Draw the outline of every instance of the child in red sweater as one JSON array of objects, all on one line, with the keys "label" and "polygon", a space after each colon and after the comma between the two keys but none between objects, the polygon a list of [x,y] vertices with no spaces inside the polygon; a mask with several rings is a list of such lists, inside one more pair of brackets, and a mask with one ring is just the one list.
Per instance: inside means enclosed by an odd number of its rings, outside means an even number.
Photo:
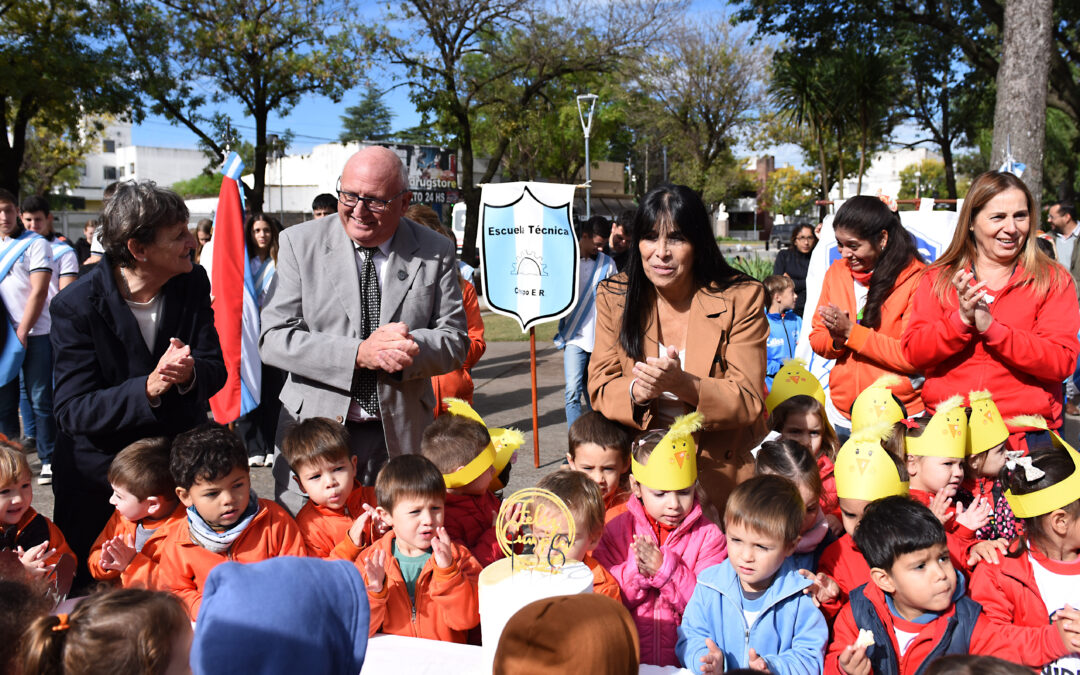
[{"label": "child in red sweater", "polygon": [[896,432],[903,432],[907,471],[910,477],[910,497],[931,508],[945,526],[954,567],[969,574],[978,560],[996,558],[996,551],[1005,548],[1001,542],[979,542],[975,537],[975,531],[987,523],[993,508],[987,500],[979,498],[966,507],[955,499],[964,475],[964,464],[967,448],[968,425],[962,397],[955,396],[936,405],[934,414],[930,419],[906,420],[896,425]]},{"label": "child in red sweater", "polygon": [[488,429],[479,416],[466,402],[456,399],[445,399],[449,411],[440,415],[424,432],[419,453],[435,464],[443,475],[447,489],[445,527],[452,541],[467,547],[479,563],[484,567],[504,556],[495,536],[494,521],[501,505],[501,499],[492,492],[492,484],[495,479],[495,464],[499,455],[516,450],[523,440],[520,433],[511,429]]},{"label": "child in red sweater", "polygon": [[452,541],[443,525],[446,488],[441,472],[425,456],[403,455],[391,459],[380,471],[376,481],[379,517],[392,529],[361,554],[356,563],[365,579],[370,607],[370,635],[377,632],[461,643],[465,642],[467,631],[479,624],[478,581],[481,567],[465,547]]},{"label": "child in red sweater", "polygon": [[1017,540],[998,565],[984,564],[978,566],[972,578],[972,598],[982,605],[985,615],[995,624],[1002,638],[1016,644],[1038,646],[1045,651],[1065,642],[1058,658],[1044,667],[1044,673],[1080,673],[1080,612],[1073,608],[1080,608],[1080,456],[1053,433],[1053,447],[1034,449],[1029,457],[1015,460],[1006,494],[1016,515],[1022,516],[1027,539]]},{"label": "child in red sweater", "polygon": [[42,576],[50,572],[63,555],[67,555],[74,561],[75,557],[58,527],[50,520],[33,509],[31,505],[33,497],[32,474],[25,456],[21,449],[4,441],[0,441],[0,550],[11,550],[17,553],[25,569],[33,576]]},{"label": "child in red sweater", "polygon": [[90,573],[95,579],[117,583],[125,587],[139,587],[156,590],[159,563],[163,554],[163,545],[171,528],[185,521],[186,513],[177,496],[169,467],[171,440],[162,436],[137,441],[123,449],[112,461],[108,473],[108,480],[114,491],[109,501],[117,508],[91,548],[87,562]]},{"label": "child in red sweater", "polygon": [[834,637],[825,659],[825,672],[858,675],[881,673],[915,674],[927,663],[943,655],[965,653],[993,655],[1034,668],[1061,655],[1063,651],[1055,626],[1043,626],[1044,639],[1037,643],[1016,642],[1003,636],[975,601],[965,595],[963,579],[952,566],[943,525],[930,509],[907,497],[897,496],[879,500],[868,506],[854,537],[871,569],[871,582],[852,591],[849,602],[834,623]]},{"label": "child in red sweater", "polygon": [[285,510],[272,501],[257,499],[251,487],[247,451],[239,438],[224,426],[208,424],[177,436],[173,443],[170,461],[170,470],[175,481],[177,494],[187,510],[187,521],[169,529],[158,574],[159,586],[177,595],[184,604],[191,619],[196,620],[207,578],[212,568],[227,560],[246,563],[283,555],[307,556],[307,551],[295,522]]},{"label": "child in red sweater", "polygon": [[968,506],[978,498],[986,499],[992,507],[989,521],[982,527],[976,530],[976,538],[980,540],[1002,539],[1011,543],[1018,535],[1017,522],[1004,494],[1004,488],[999,478],[1001,471],[1005,466],[1009,430],[988,391],[971,391],[967,399],[970,403],[968,449],[965,464],[965,478],[956,498]]},{"label": "child in red sweater", "polygon": [[[573,517],[575,532],[575,539],[564,544],[556,544],[558,535],[568,536],[569,524],[558,514],[545,514],[546,518],[561,522],[559,531],[545,531],[536,523],[531,528],[538,541],[551,541],[552,553],[564,561],[576,560],[584,563],[592,570],[594,577],[593,592],[605,595],[621,602],[623,598],[618,582],[589,552],[599,543],[604,531],[605,521],[604,501],[599,485],[581,471],[563,469],[542,478],[536,487],[550,491],[564,502]],[[548,556],[548,551],[536,551],[542,559]]]},{"label": "child in red sweater", "polygon": [[594,410],[579,416],[569,428],[569,448],[566,458],[571,470],[583,472],[602,489],[605,508],[605,523],[626,511],[630,493],[627,483],[630,466],[630,437],[619,425],[609,420]]},{"label": "child in red sweater", "polygon": [[345,427],[325,418],[310,418],[295,425],[286,434],[282,442],[282,453],[294,473],[293,477],[308,500],[297,514],[296,521],[309,553],[313,556],[326,559],[341,559],[352,561],[385,530],[375,514],[376,498],[374,488],[360,485],[356,477],[357,458],[350,452]]},{"label": "child in red sweater", "polygon": [[[852,590],[870,581],[870,569],[861,553],[856,546],[853,537],[867,507],[872,501],[895,495],[906,495],[908,491],[908,474],[901,459],[886,449],[886,444],[890,444],[893,430],[888,421],[875,426],[865,428],[853,434],[837,454],[836,471],[838,501],[845,533],[824,551],[818,565],[818,572],[834,580],[841,590],[837,597],[821,604],[821,610],[830,621],[839,612]],[[827,580],[819,580],[819,585],[829,586]]]}]

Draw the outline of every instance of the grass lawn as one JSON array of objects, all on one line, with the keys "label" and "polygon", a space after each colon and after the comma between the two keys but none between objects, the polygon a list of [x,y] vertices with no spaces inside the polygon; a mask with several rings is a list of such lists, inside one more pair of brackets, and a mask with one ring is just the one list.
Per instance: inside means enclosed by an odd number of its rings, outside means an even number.
[{"label": "grass lawn", "polygon": [[[508,317],[489,312],[482,315],[485,327],[485,340],[489,342],[520,341],[528,341],[529,332],[522,332],[516,320]],[[557,321],[553,321],[534,325],[537,341],[551,341],[557,329]]]}]

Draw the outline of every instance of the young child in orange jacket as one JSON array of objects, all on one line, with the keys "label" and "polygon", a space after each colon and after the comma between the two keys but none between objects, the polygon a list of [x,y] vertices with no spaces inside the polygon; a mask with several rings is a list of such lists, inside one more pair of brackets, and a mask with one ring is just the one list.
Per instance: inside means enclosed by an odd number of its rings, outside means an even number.
[{"label": "young child in orange jacket", "polygon": [[605,524],[628,510],[627,503],[631,495],[627,484],[631,461],[631,439],[619,425],[609,420],[597,411],[589,411],[577,418],[568,430],[568,450],[566,458],[571,469],[582,472],[602,488],[605,510]]},{"label": "young child in orange jacket", "polygon": [[513,453],[522,441],[521,433],[511,429],[488,429],[478,414],[465,402],[459,399],[444,399],[449,408],[426,428],[421,441],[420,454],[430,460],[443,475],[446,488],[445,527],[449,536],[454,542],[467,547],[483,568],[503,557],[494,528],[494,521],[502,501],[491,491],[501,486],[496,479],[499,465],[505,466],[509,454]]},{"label": "young child in orange jacket", "polygon": [[42,576],[65,555],[75,558],[62,533],[53,522],[32,508],[33,488],[30,468],[22,449],[0,440],[0,550],[11,550],[18,553],[24,568],[34,576]]},{"label": "young child in orange jacket", "polygon": [[283,555],[307,556],[307,551],[295,522],[284,509],[271,501],[256,498],[251,488],[247,451],[238,437],[222,425],[208,424],[175,437],[171,453],[170,470],[175,481],[177,494],[187,510],[187,523],[170,529],[159,569],[159,587],[175,594],[182,600],[192,620],[197,618],[207,577],[212,568],[227,560],[248,563]]},{"label": "young child in orange jacket", "polygon": [[325,418],[311,418],[298,423],[287,432],[282,442],[282,453],[294,473],[293,477],[309,500],[297,514],[296,521],[310,555],[326,559],[342,559],[354,562],[362,550],[371,544],[380,532],[381,521],[374,517],[376,502],[374,488],[360,485],[356,477],[357,458],[350,452],[345,427]]},{"label": "young child in orange jacket", "polygon": [[[552,553],[558,553],[555,562],[575,560],[582,562],[594,573],[593,592],[604,595],[621,602],[623,598],[617,579],[589,553],[599,542],[603,534],[605,523],[604,501],[600,486],[584,473],[579,471],[564,469],[546,476],[537,483],[537,488],[550,491],[565,503],[574,520],[575,538],[564,545],[551,544]],[[540,542],[546,537],[568,536],[569,526],[563,521],[558,532],[542,531],[536,523],[532,527],[532,532]],[[559,521],[566,520],[556,514],[550,515]],[[543,551],[537,551],[538,555],[548,555]]]},{"label": "young child in orange jacket", "polygon": [[422,455],[402,455],[387,461],[376,479],[379,517],[391,527],[390,531],[360,554],[356,564],[365,578],[370,608],[370,634],[384,633],[461,643],[465,643],[467,631],[479,624],[478,579],[481,567],[466,548],[452,541],[443,525],[446,487],[439,469]]},{"label": "young child in orange jacket", "polygon": [[871,582],[852,591],[849,600],[834,624],[834,637],[825,659],[825,674],[863,675],[874,673],[916,674],[922,671],[923,665],[947,654],[987,654],[1035,668],[1067,653],[1055,627],[1048,623],[1042,628],[1043,639],[1036,642],[1018,642],[1003,635],[975,601],[966,596],[963,578],[952,565],[943,524],[929,508],[906,496],[893,496],[870,503],[855,534],[855,541],[871,569]]},{"label": "young child in orange jacket", "polygon": [[95,579],[117,583],[125,587],[139,587],[157,591],[158,568],[163,552],[162,546],[170,529],[185,520],[186,513],[176,494],[175,485],[169,469],[171,440],[162,436],[136,441],[116,455],[109,468],[108,480],[114,492],[109,501],[117,508],[91,547],[87,562],[90,573]]}]

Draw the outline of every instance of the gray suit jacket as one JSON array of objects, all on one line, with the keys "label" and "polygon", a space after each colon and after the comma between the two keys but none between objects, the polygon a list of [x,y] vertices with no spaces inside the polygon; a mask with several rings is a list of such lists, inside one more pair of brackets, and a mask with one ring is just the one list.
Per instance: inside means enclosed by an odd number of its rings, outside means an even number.
[{"label": "gray suit jacket", "polygon": [[[344,423],[350,406],[350,390],[360,338],[361,318],[361,296],[353,242],[349,239],[337,213],[285,229],[281,234],[276,273],[261,313],[260,354],[264,362],[289,373],[280,397],[285,412],[295,420],[323,416]],[[380,324],[404,322],[421,350],[410,367],[396,374],[379,373],[380,410],[389,456],[418,452],[423,430],[434,417],[434,397],[429,377],[458,369],[466,358],[469,342],[452,241],[403,217],[394,238],[382,278]]]}]

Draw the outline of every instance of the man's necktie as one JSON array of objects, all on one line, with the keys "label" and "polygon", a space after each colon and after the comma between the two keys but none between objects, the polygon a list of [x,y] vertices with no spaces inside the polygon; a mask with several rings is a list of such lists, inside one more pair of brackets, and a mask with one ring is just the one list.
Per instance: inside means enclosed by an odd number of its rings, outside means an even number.
[{"label": "man's necktie", "polygon": [[[360,277],[361,303],[362,307],[361,320],[361,337],[366,340],[378,325],[380,314],[381,293],[379,288],[376,270],[373,258],[377,248],[361,247],[360,252],[363,258],[362,271]],[[369,413],[375,415],[379,414],[376,370],[357,369],[354,373],[351,389],[351,397]]]}]

